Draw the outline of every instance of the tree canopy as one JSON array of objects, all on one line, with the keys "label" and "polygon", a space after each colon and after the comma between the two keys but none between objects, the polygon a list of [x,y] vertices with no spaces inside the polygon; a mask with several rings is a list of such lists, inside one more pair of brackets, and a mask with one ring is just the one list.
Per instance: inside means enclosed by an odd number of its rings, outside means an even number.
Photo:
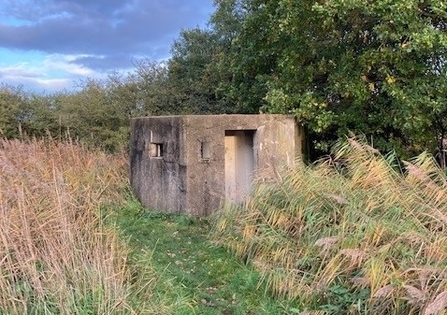
[{"label": "tree canopy", "polygon": [[190,70],[199,68],[191,58],[205,42],[209,51],[215,52],[199,62],[201,69],[210,69],[214,81],[192,80],[197,86],[205,84],[221,101],[208,108],[211,112],[231,112],[248,113],[265,112],[294,114],[307,129],[315,154],[322,154],[337,139],[349,133],[364,134],[378,148],[384,150],[396,149],[403,156],[426,150],[443,152],[447,128],[447,76],[445,59],[447,46],[447,4],[440,0],[378,0],[370,1],[348,0],[302,1],[284,0],[215,0],[216,9],[207,31],[208,41],[194,40],[192,31],[182,32],[183,40],[189,38],[188,46],[174,46],[174,59],[183,56],[183,66]]},{"label": "tree canopy", "polygon": [[72,93],[59,93],[41,98],[24,94],[19,88],[4,87],[0,92],[0,128],[6,136],[17,136],[21,128],[32,134],[40,134],[45,130],[69,130],[78,137],[113,148],[126,138],[129,118],[141,115],[226,113],[283,113],[295,115],[307,130],[313,157],[326,152],[335,140],[349,133],[364,134],[375,147],[385,151],[395,149],[400,155],[407,156],[425,150],[435,153],[443,153],[447,130],[447,3],[443,0],[299,0],[215,0],[215,10],[206,29],[183,30],[172,46],[172,58],[160,63],[145,60],[135,61],[135,71],[126,75],[113,74],[103,81],[91,80],[81,83],[79,91]]},{"label": "tree canopy", "polygon": [[437,141],[445,136],[445,115],[447,107],[447,77],[445,60],[447,44],[447,6],[445,1],[389,0],[362,1],[352,0],[303,1],[280,0],[245,0],[243,6],[247,12],[240,32],[234,42],[232,61],[237,87],[234,87],[241,98],[248,97],[251,104],[259,104],[262,111],[294,114],[306,125],[317,148],[325,149],[333,140],[350,132],[366,134],[381,149],[397,148],[401,153],[426,149],[433,151],[441,142]]}]

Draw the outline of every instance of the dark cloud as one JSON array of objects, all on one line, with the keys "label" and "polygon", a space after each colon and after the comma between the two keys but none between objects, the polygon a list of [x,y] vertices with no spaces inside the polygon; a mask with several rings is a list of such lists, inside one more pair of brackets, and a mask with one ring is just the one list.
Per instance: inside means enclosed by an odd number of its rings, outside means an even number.
[{"label": "dark cloud", "polygon": [[70,54],[85,54],[99,56],[78,59],[76,62],[99,69],[119,67],[130,63],[135,56],[144,56],[151,59],[159,59],[168,57],[171,42],[178,36],[180,29],[191,28],[204,25],[212,11],[212,0],[134,0],[130,1],[112,0],[3,0],[0,4],[0,47],[8,49],[35,50],[47,53]]},{"label": "dark cloud", "polygon": [[136,57],[132,57],[128,55],[117,53],[119,54],[115,54],[103,56],[91,56],[79,57],[70,62],[88,68],[92,69],[96,69],[98,71],[107,71],[111,69],[124,69],[129,68],[134,66],[134,61],[138,59]]}]

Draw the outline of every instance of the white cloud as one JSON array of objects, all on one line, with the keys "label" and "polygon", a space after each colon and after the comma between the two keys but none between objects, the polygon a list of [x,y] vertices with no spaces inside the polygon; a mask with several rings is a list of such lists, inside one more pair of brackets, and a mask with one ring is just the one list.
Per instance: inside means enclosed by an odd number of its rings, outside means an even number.
[{"label": "white cloud", "polygon": [[41,59],[26,62],[22,62],[6,66],[0,66],[0,81],[12,85],[23,85],[31,87],[36,91],[42,90],[49,91],[54,91],[66,88],[71,89],[76,80],[88,78],[97,78],[105,75],[94,70],[76,63],[77,59],[89,57],[102,58],[101,56],[95,56],[83,54],[73,55],[51,54],[45,56]]},{"label": "white cloud", "polygon": [[71,79],[39,79],[35,81],[39,86],[49,88],[47,89],[56,90],[60,90],[66,88],[70,88],[73,84],[73,83]]},{"label": "white cloud", "polygon": [[[55,71],[59,72],[60,71],[64,72],[68,74],[72,74],[81,76],[86,77],[98,74],[93,70],[81,65],[77,64],[76,65],[76,61],[81,58],[92,57],[96,57],[96,56],[84,54],[72,55],[55,54],[51,54],[46,56],[43,65],[44,70],[48,72]],[[101,56],[96,58],[102,58]]]},{"label": "white cloud", "polygon": [[27,90],[40,91],[67,84],[64,88],[73,89],[74,83],[86,78],[102,79],[109,71],[126,71],[132,67],[132,61],[139,56],[153,60],[161,60],[169,58],[172,41],[179,34],[180,30],[204,26],[213,10],[213,0],[186,1],[182,0],[131,0],[125,1],[117,0],[0,0],[0,82],[24,86]]},{"label": "white cloud", "polygon": [[39,73],[38,69],[33,67],[28,64],[30,63],[19,63],[21,64],[17,64],[9,66],[4,67],[0,67],[0,76],[2,79],[6,79],[13,80],[20,78],[26,78],[30,79],[33,78],[37,78],[42,74],[40,73]]}]

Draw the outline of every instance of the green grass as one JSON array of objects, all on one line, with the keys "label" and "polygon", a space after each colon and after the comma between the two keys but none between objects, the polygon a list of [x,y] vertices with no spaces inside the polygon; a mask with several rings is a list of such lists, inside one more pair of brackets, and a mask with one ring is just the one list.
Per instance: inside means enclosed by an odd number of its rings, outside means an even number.
[{"label": "green grass", "polygon": [[137,201],[131,199],[127,205],[116,212],[116,221],[124,236],[129,239],[134,256],[144,256],[148,264],[152,265],[158,275],[154,289],[155,294],[166,303],[172,307],[165,312],[173,314],[297,314],[298,310],[289,303],[270,297],[263,286],[259,286],[260,274],[230,254],[222,247],[218,247],[211,244],[208,238],[210,227],[208,220],[192,218],[182,215],[173,215],[154,212],[143,209]]}]

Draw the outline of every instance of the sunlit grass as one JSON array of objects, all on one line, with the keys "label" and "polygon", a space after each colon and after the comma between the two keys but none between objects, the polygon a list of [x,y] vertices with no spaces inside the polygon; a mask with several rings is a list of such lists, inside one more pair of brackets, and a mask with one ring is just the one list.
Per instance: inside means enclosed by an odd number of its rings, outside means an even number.
[{"label": "sunlit grass", "polygon": [[126,183],[127,166],[126,159],[117,155],[113,156],[97,151],[90,151],[71,143],[58,143],[50,141],[34,141],[0,140],[0,314],[139,314],[152,312],[151,289],[155,278],[149,265],[135,270],[129,263],[129,248],[118,236],[114,228],[103,224],[101,209],[111,204],[123,203],[123,187]]},{"label": "sunlit grass", "polygon": [[399,163],[392,155],[384,157],[371,147],[355,140],[351,139],[337,146],[331,159],[324,160],[312,166],[299,165],[296,169],[282,172],[274,180],[267,182],[259,181],[250,199],[243,206],[227,205],[215,223],[213,237],[217,243],[228,247],[238,255],[254,263],[263,274],[263,280],[276,295],[299,301],[304,309],[325,311],[330,314],[438,314],[447,307],[447,180],[443,172],[439,169],[431,156],[423,154],[409,162]]}]

